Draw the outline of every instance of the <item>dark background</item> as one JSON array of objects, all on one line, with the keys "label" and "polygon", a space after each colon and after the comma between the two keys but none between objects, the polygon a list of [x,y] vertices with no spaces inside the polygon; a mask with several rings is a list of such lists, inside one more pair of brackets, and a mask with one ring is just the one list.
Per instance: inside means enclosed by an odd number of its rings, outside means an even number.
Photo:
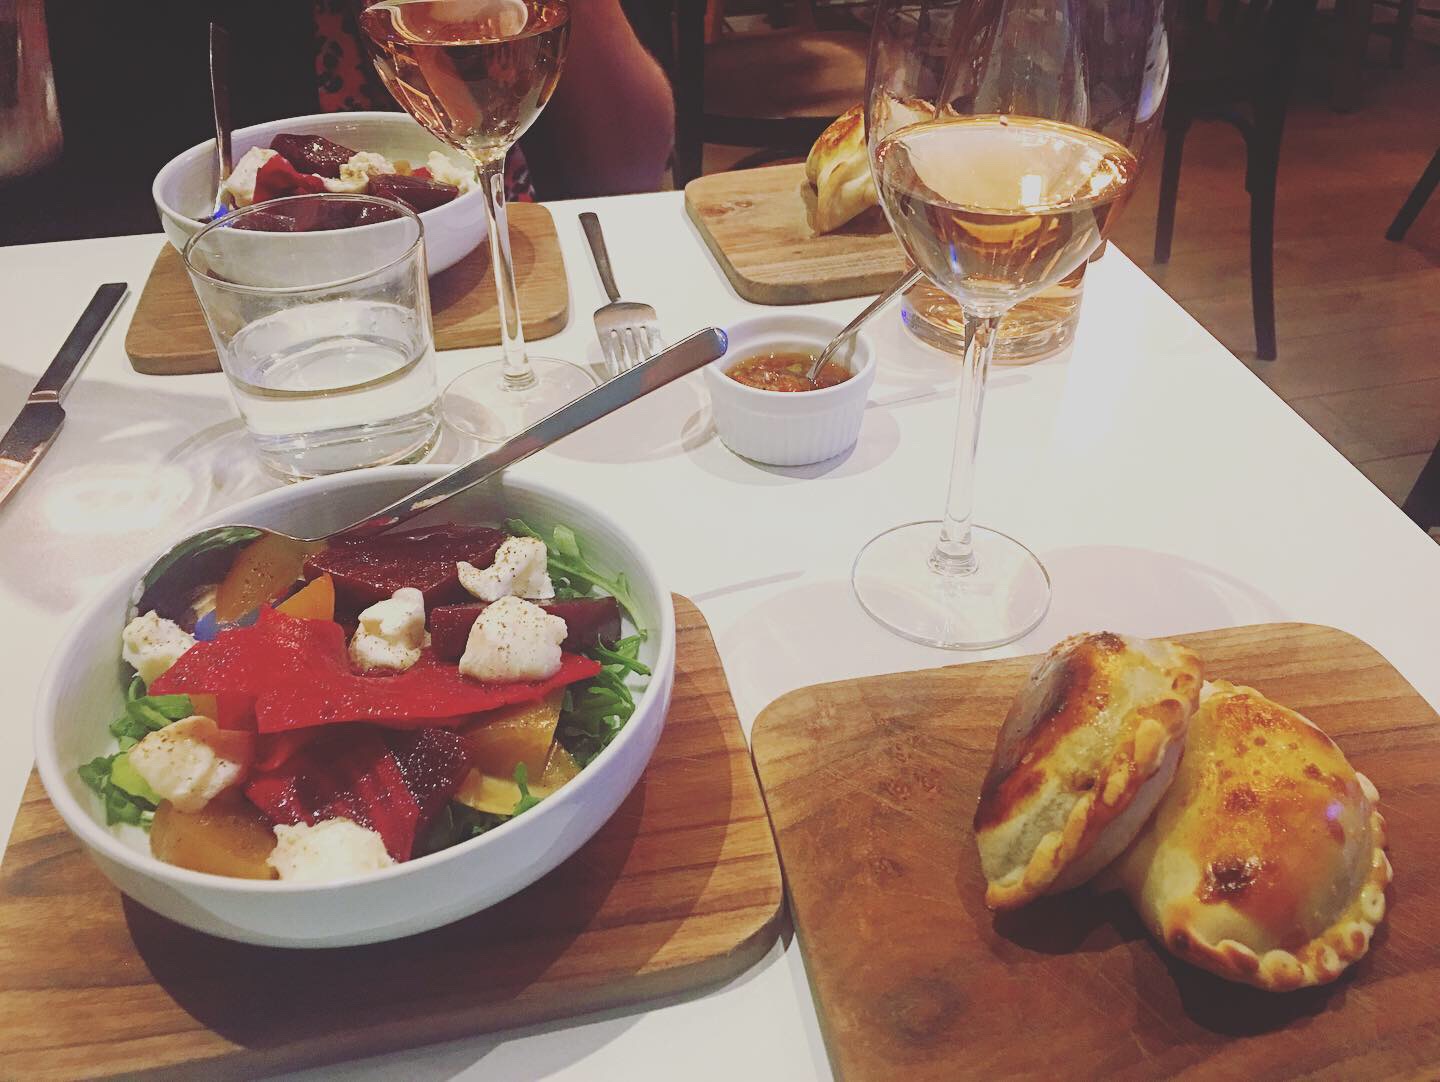
[{"label": "dark background", "polygon": [[208,25],[213,18],[225,24],[231,36],[232,119],[236,128],[272,119],[316,112],[314,27],[310,0],[118,0],[49,0],[46,11],[64,142],[62,158],[39,173],[0,184],[0,245],[154,231],[160,227],[149,189],[156,172],[179,151],[213,137],[208,78]]}]

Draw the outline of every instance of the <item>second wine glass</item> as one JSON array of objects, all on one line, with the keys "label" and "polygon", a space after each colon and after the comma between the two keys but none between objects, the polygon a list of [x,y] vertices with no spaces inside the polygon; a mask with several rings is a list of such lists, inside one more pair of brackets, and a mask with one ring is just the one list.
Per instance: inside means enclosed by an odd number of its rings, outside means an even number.
[{"label": "second wine glass", "polygon": [[999,323],[1010,307],[1054,285],[1079,268],[1099,244],[1138,172],[1138,148],[1153,123],[1168,78],[1162,0],[879,0],[872,34],[866,104],[867,141],[878,192],[891,226],[916,267],[963,307],[965,348],[959,377],[957,429],[945,517],[897,526],[874,538],[856,558],[851,581],[862,606],[877,620],[908,639],[948,649],[977,649],[1011,642],[1036,626],[1048,608],[1051,582],[1040,560],[1017,539],[972,523],[974,470],[986,381]]},{"label": "second wine glass", "polygon": [[463,433],[488,442],[504,440],[593,387],[596,382],[587,369],[559,359],[530,356],[526,351],[506,214],[505,163],[507,152],[542,112],[560,78],[570,31],[570,10],[566,0],[383,0],[364,9],[360,20],[381,78],[397,101],[433,134],[472,157],[485,195],[493,271],[496,282],[503,359],[475,367],[451,382],[441,398],[444,420]]}]

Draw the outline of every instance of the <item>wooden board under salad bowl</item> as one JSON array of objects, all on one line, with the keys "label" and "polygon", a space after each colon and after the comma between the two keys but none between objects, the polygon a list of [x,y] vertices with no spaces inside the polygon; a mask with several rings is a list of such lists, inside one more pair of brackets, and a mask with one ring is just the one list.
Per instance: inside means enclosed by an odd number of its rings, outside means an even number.
[{"label": "wooden board under salad bowl", "polygon": [[845,1079],[1075,1078],[1434,1079],[1440,1070],[1440,719],[1404,678],[1370,646],[1334,628],[1300,624],[1271,624],[1176,636],[1204,658],[1207,674],[1245,683],[1304,713],[1329,733],[1379,790],[1395,877],[1388,894],[1389,912],[1368,953],[1334,984],[1279,995],[1227,982],[1175,960],[1155,947],[1124,898],[1079,889],[998,917],[983,906],[984,882],[970,824],[999,725],[1036,657],[1018,658],[827,684],[790,693],[764,710],[753,729],[753,752],[779,846],[791,908],[832,1065]]},{"label": "wooden board under salad bowl", "polygon": [[[220,371],[219,361],[202,312],[179,253],[168,243],[159,254],[139,298],[126,336],[125,348],[133,368],[144,375],[177,375]],[[549,210],[540,204],[517,203],[509,206],[510,232],[524,332],[530,341],[548,337],[563,331],[568,321],[568,282],[554,222]],[[497,344],[500,339],[496,289],[489,265],[489,244],[482,244],[454,265],[430,279],[435,348],[442,350]]]},{"label": "wooden board under salad bowl", "polygon": [[774,844],[720,661],[704,619],[690,601],[676,596],[677,653],[672,701],[660,742],[641,781],[606,825],[568,861],[526,890],[481,913],[430,933],[373,946],[316,951],[263,948],[215,939],[165,920],[118,894],[59,820],[35,776],[26,790],[0,873],[0,1077],[33,1079],[115,1075],[243,1077],[466,1036],[629,1004],[728,979],[762,958],[776,937],[783,894]]}]

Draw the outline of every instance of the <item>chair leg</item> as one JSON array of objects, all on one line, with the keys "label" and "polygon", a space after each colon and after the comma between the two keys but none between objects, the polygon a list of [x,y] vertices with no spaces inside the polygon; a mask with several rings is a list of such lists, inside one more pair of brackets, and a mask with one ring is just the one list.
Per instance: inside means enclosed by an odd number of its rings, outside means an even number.
[{"label": "chair leg", "polygon": [[1425,531],[1440,525],[1440,444],[1438,444],[1422,470],[1412,490],[1402,506],[1403,511]]},{"label": "chair leg", "polygon": [[[1252,299],[1257,355],[1260,360],[1274,360],[1277,356],[1274,295],[1274,220],[1279,143],[1279,132],[1275,131],[1273,141],[1261,135],[1247,157],[1247,185],[1250,195],[1250,246]],[[1266,145],[1259,145],[1261,138]]]},{"label": "chair leg", "polygon": [[1412,30],[1413,23],[1417,10],[1418,0],[1400,0],[1395,22],[1393,26],[1390,53],[1390,64],[1397,69],[1403,67],[1404,55]]},{"label": "chair leg", "polygon": [[1189,125],[1189,120],[1166,125],[1165,140],[1154,249],[1154,261],[1158,264],[1167,263],[1170,257],[1184,143]]},{"label": "chair leg", "polygon": [[1400,209],[1385,235],[1387,240],[1400,242],[1423,208],[1429,198],[1440,184],[1440,149],[1435,155]]}]

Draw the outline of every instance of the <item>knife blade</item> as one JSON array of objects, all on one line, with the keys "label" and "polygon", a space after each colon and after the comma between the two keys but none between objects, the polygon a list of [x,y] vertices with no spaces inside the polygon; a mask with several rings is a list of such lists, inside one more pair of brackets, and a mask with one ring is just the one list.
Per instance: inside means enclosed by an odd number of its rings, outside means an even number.
[{"label": "knife blade", "polygon": [[0,440],[0,507],[23,481],[53,442],[65,419],[65,412],[60,402],[67,385],[109,323],[128,291],[127,283],[109,283],[99,287],[60,349],[30,393],[17,419]]}]

